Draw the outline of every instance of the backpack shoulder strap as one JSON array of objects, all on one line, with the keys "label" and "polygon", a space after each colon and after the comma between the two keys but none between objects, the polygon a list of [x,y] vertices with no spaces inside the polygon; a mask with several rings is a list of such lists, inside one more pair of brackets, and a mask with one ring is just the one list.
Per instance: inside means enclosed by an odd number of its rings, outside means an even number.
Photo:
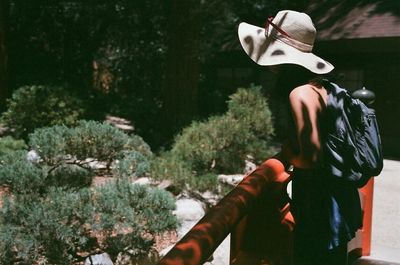
[{"label": "backpack shoulder strap", "polygon": [[345,89],[334,83],[329,81],[329,80],[324,79],[323,84],[328,93],[328,100],[327,105],[336,109],[341,109],[352,100],[352,98],[346,89]]},{"label": "backpack shoulder strap", "polygon": [[345,94],[349,95],[346,89],[345,89],[341,87],[335,83],[328,81],[330,80],[325,79],[323,80],[323,84],[325,88],[326,90],[327,88],[328,94],[332,94],[336,96],[337,96]]}]

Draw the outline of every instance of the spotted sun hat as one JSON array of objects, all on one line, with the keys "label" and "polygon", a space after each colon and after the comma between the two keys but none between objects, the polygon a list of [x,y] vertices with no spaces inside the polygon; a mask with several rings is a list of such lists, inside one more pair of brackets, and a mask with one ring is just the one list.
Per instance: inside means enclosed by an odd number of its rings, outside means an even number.
[{"label": "spotted sun hat", "polygon": [[317,74],[326,74],[333,70],[334,66],[325,60],[312,53],[312,51],[316,35],[316,30],[311,19],[307,14],[289,10],[278,11],[276,16],[267,20],[265,28],[263,28],[246,23],[240,23],[238,29],[238,33],[241,45],[248,56],[255,62],[260,65],[268,66],[282,64],[296,64],[304,67]]}]

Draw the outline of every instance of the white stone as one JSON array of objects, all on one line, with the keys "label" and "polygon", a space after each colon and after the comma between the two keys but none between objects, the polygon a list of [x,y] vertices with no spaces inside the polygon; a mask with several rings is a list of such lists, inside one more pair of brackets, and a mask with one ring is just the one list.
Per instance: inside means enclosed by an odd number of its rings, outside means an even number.
[{"label": "white stone", "polygon": [[146,177],[141,177],[143,178],[139,178],[132,183],[134,184],[145,185],[149,185],[151,184],[151,180],[150,179]]},{"label": "white stone", "polygon": [[162,189],[166,189],[171,186],[173,185],[172,181],[168,180],[164,180],[160,182],[157,186],[158,188]]},{"label": "white stone", "polygon": [[[205,215],[204,206],[200,201],[188,198],[182,198],[177,200],[176,204],[177,206],[175,213],[181,225],[177,230],[179,240]],[[212,258],[204,264],[213,265],[228,265],[230,256],[230,234],[227,237],[214,252]],[[166,248],[160,251],[159,256],[165,256],[169,252],[174,245],[171,245]],[[202,195],[209,198],[215,196],[215,195],[210,192],[207,192]]]},{"label": "white stone", "polygon": [[106,117],[106,122],[122,130],[130,132],[130,131],[134,131],[134,127],[132,126],[130,121],[126,119],[119,117],[108,115]]},{"label": "white stone", "polygon": [[201,194],[201,195],[204,200],[208,203],[212,205],[216,205],[221,198],[221,197],[209,191],[207,191]]},{"label": "white stone", "polygon": [[187,198],[183,198],[178,200],[177,200],[176,204],[177,208],[174,212],[180,222],[180,226],[177,230],[178,236],[179,239],[185,235],[204,215],[205,213],[204,207],[202,203],[196,200]]},{"label": "white stone", "polygon": [[93,255],[85,259],[84,265],[113,265],[113,263],[110,257],[107,253],[101,253],[103,254],[99,254]]},{"label": "white stone", "polygon": [[132,131],[134,130],[133,126],[129,125],[121,124],[114,124],[115,127],[120,129],[124,131]]},{"label": "white stone", "polygon": [[246,160],[245,161],[245,168],[244,173],[247,174],[254,170],[255,168],[256,170],[257,165],[254,163],[250,161]]},{"label": "white stone", "polygon": [[99,161],[95,159],[91,158],[88,158],[83,161],[88,164],[90,168],[95,169],[106,169],[107,167],[107,166],[106,162]]},{"label": "white stone", "polygon": [[40,157],[36,151],[34,150],[30,150],[27,154],[27,158],[30,162],[34,163],[38,163],[40,161]]},{"label": "white stone", "polygon": [[203,204],[199,201],[192,199],[187,198],[177,199],[176,204],[177,208],[174,212],[178,218],[178,219],[188,221],[198,220],[202,217],[203,217],[205,213]]},{"label": "white stone", "polygon": [[244,176],[245,175],[240,174],[234,175],[227,175],[221,174],[220,176],[219,174],[217,178],[220,182],[225,183],[226,183],[230,185],[235,186],[241,182],[243,180]]}]

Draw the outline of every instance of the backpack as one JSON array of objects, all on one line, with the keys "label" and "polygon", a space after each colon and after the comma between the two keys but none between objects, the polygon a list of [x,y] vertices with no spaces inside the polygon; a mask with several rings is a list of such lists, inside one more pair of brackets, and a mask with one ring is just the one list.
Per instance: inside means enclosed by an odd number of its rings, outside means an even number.
[{"label": "backpack", "polygon": [[371,177],[377,176],[381,173],[383,166],[383,158],[380,134],[374,110],[369,108],[361,101],[350,96],[346,90],[331,82],[325,80],[324,85],[328,92],[328,97],[326,109],[326,121],[322,129],[325,130],[324,149],[324,166],[328,174],[346,181],[353,184],[358,187],[364,186]]}]

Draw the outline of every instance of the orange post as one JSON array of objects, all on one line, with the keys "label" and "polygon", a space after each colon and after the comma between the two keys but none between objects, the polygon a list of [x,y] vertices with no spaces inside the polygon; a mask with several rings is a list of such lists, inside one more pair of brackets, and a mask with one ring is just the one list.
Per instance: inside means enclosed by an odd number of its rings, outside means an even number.
[{"label": "orange post", "polygon": [[372,224],[373,201],[374,179],[375,178],[371,178],[368,183],[364,187],[359,190],[363,198],[363,217],[362,240],[362,256],[366,256],[370,255],[371,249]]},{"label": "orange post", "polygon": [[374,178],[371,178],[364,187],[360,188],[359,191],[361,202],[363,217],[363,227],[356,232],[356,237],[351,240],[348,245],[349,257],[350,260],[353,260],[362,256],[366,256],[370,255],[371,249],[372,222],[373,200]]},{"label": "orange post", "polygon": [[230,265],[246,265],[250,264],[255,265],[267,264],[284,265],[292,264],[292,232],[294,225],[294,221],[290,211],[286,189],[286,184],[289,180],[289,175],[285,172],[283,167],[280,167],[281,173],[280,172],[281,179],[277,182],[281,184],[277,186],[275,192],[262,195],[254,206],[231,233],[231,242]]}]

